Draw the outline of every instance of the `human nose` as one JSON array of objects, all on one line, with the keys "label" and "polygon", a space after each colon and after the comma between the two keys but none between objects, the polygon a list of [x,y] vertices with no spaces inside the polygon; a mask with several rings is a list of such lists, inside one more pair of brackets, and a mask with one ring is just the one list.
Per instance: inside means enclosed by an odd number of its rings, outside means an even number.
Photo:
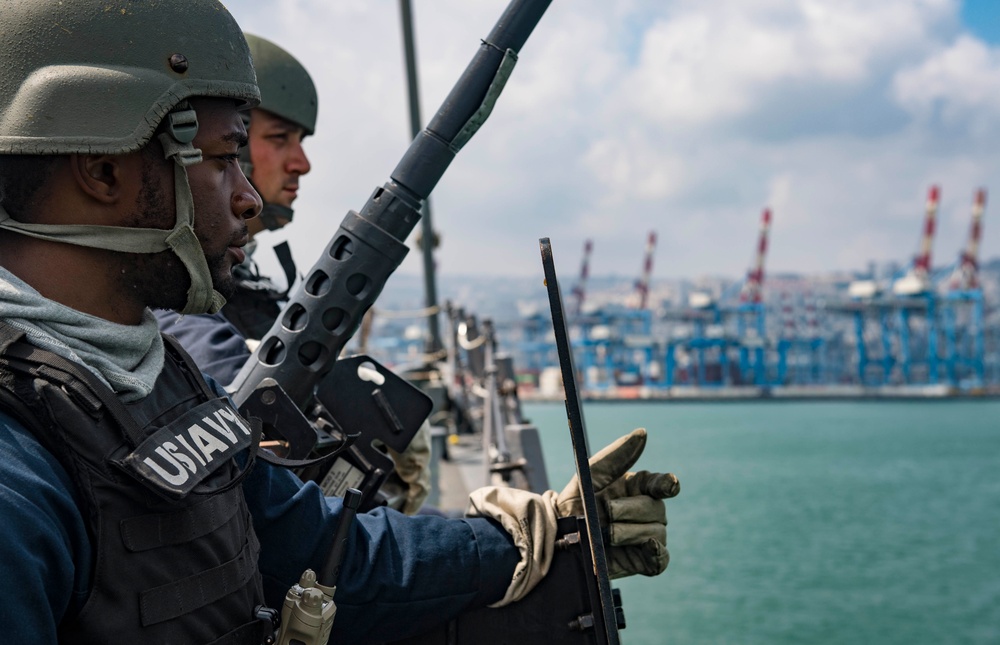
[{"label": "human nose", "polygon": [[287,162],[286,171],[290,174],[306,175],[311,169],[311,165],[300,141],[296,141]]},{"label": "human nose", "polygon": [[240,177],[232,198],[232,206],[233,214],[240,218],[249,219],[258,216],[264,205],[260,196],[243,173],[239,172]]}]

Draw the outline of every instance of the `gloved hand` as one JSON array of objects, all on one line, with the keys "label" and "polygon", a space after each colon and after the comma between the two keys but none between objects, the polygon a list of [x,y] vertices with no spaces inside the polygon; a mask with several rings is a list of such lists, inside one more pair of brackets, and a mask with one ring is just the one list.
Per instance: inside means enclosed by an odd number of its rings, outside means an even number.
[{"label": "gloved hand", "polygon": [[394,463],[396,473],[407,486],[402,506],[399,510],[408,515],[413,515],[417,513],[428,496],[430,488],[430,472],[429,465],[431,453],[429,424],[425,421],[404,451],[400,453],[387,447],[388,452]]},{"label": "gloved hand", "polygon": [[[644,429],[637,429],[598,452],[590,460],[600,519],[605,535],[610,577],[616,578],[634,574],[656,575],[664,571],[670,559],[666,544],[666,517],[664,500],[679,493],[679,481],[670,473],[628,472],[641,455],[647,436]],[[499,522],[512,536],[521,553],[521,558],[504,598],[493,606],[502,606],[525,596],[546,574],[551,563],[557,531],[557,517],[583,514],[583,505],[576,475],[560,494],[549,490],[541,495],[513,488],[488,487],[472,492],[467,515],[491,517]]]},{"label": "gloved hand", "polygon": [[[599,519],[603,530],[610,577],[617,578],[635,574],[650,576],[657,575],[665,570],[669,561],[669,553],[666,547],[666,510],[663,500],[678,495],[680,488],[679,480],[671,473],[627,472],[638,459],[645,447],[647,436],[645,429],[637,429],[601,450],[590,459],[593,482],[598,504]],[[577,476],[574,476],[556,499],[557,517],[583,515],[584,509]]]}]

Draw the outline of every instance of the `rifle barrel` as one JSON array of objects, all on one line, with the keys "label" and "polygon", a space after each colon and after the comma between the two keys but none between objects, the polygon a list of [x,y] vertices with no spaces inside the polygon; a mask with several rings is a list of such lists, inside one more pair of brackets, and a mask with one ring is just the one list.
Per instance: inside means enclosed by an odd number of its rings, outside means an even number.
[{"label": "rifle barrel", "polygon": [[284,309],[229,388],[238,407],[248,400],[261,380],[272,377],[299,407],[305,409],[317,384],[332,368],[341,351],[359,327],[364,316],[408,251],[405,240],[420,219],[420,202],[427,198],[459,150],[485,121],[508,76],[518,52],[552,0],[512,0],[426,129],[416,136],[390,177],[389,181],[375,190],[359,213],[350,210],[319,259],[296,290]]}]

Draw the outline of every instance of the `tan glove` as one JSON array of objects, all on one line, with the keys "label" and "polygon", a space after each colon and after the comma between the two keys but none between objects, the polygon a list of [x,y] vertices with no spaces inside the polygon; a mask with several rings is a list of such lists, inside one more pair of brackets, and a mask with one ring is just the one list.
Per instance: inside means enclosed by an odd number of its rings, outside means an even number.
[{"label": "tan glove", "polygon": [[[678,495],[680,488],[679,480],[671,473],[628,472],[629,468],[636,463],[646,444],[647,435],[645,429],[637,429],[601,450],[590,459],[594,487],[597,497],[600,522],[604,531],[610,578],[617,578],[635,574],[650,576],[662,573],[669,563],[669,553],[666,547],[666,510],[663,500]],[[556,503],[558,516],[583,515],[583,502],[579,489],[578,480],[575,475],[558,496]]]},{"label": "tan glove", "polygon": [[[645,472],[629,473],[628,469],[639,459],[646,442],[645,429],[637,429],[598,452],[590,460],[600,519],[605,532],[610,577],[616,578],[634,574],[656,575],[664,571],[670,559],[666,544],[666,514],[663,500],[679,493],[679,483],[675,475]],[[554,550],[558,517],[583,514],[583,506],[576,475],[560,494],[550,490],[541,495],[517,489],[494,487],[481,488],[471,494],[467,516],[483,516],[495,519],[511,534],[522,555],[504,598],[493,606],[499,607],[523,598],[548,572]]]},{"label": "tan glove", "polygon": [[399,453],[387,447],[388,452],[393,461],[397,475],[407,484],[403,505],[399,510],[408,515],[416,514],[419,510],[428,496],[430,487],[430,472],[429,465],[431,453],[430,432],[430,425],[425,421],[403,453]]}]

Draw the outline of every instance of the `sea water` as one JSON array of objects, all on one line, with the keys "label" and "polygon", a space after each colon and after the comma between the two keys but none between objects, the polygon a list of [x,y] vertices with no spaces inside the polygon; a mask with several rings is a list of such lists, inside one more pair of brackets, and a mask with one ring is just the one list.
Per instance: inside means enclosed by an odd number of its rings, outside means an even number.
[{"label": "sea water", "polygon": [[[785,644],[796,643],[1000,643],[1000,401],[911,402],[587,403],[585,413],[591,453],[635,427],[648,428],[648,446],[636,468],[673,471],[681,480],[682,494],[668,502],[670,565],[664,576],[614,581],[622,591],[627,624],[621,638],[626,645],[709,643]],[[575,470],[564,407],[560,404],[530,404],[523,411],[540,428],[551,486],[559,490]]]}]

